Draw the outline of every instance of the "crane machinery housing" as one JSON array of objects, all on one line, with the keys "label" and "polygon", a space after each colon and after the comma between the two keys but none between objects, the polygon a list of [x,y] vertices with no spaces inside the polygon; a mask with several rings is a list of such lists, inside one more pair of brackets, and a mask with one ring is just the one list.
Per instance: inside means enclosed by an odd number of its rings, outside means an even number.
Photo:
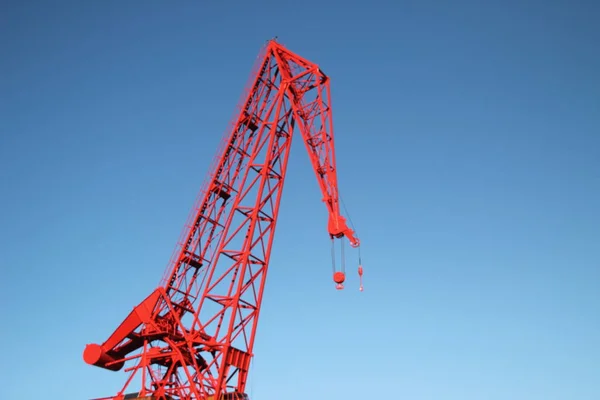
[{"label": "crane machinery housing", "polygon": [[[249,86],[236,117],[222,144],[159,286],[129,314],[103,344],[87,344],[82,355],[87,364],[114,371],[124,369],[127,378],[120,392],[104,400],[144,399],[151,400],[222,400],[249,399],[245,391],[266,278],[293,133],[299,130],[313,166],[329,214],[327,228],[331,240],[346,238],[352,247],[359,247],[359,239],[341,214],[337,178],[329,78],[317,65],[295,54],[273,39],[267,42],[259,54]],[[333,279],[337,289],[341,289],[345,280],[344,267],[334,265]],[[359,256],[359,271],[362,291],[362,269]]]}]

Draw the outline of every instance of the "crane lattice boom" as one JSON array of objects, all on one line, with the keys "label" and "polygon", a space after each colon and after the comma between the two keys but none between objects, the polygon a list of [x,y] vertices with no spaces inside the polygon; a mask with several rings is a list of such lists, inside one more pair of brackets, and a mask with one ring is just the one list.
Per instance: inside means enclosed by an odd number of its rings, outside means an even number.
[{"label": "crane lattice boom", "polygon": [[[354,248],[359,246],[359,240],[340,212],[334,145],[329,79],[318,66],[293,53],[272,39],[262,50],[249,90],[206,183],[159,287],[137,306],[103,344],[87,344],[83,359],[89,364],[118,372],[127,364],[128,379],[118,395],[106,399],[121,400],[136,378],[136,398],[167,399],[229,399],[246,398],[245,391],[263,292],[292,139],[294,131],[300,131],[309,155],[329,213],[328,232],[332,239],[346,237]],[[335,271],[334,279],[340,288],[345,278],[342,271]]]}]

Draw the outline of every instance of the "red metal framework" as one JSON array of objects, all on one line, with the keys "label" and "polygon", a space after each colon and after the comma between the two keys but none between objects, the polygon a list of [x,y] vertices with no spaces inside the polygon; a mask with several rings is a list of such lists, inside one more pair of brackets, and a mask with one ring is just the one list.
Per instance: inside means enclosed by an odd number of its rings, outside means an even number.
[{"label": "red metal framework", "polygon": [[[336,171],[329,79],[315,64],[303,59],[272,39],[261,52],[250,89],[206,184],[160,286],[132,311],[105,343],[86,345],[83,359],[89,364],[116,371],[128,364],[129,377],[120,393],[107,399],[121,400],[134,378],[138,378],[136,397],[150,396],[156,399],[200,399],[245,398],[244,394],[281,197],[293,132],[299,130],[310,156],[329,214],[328,231],[332,239],[346,237],[354,248],[360,243],[340,212]],[[345,279],[342,271],[334,271],[334,279],[339,289]]]}]

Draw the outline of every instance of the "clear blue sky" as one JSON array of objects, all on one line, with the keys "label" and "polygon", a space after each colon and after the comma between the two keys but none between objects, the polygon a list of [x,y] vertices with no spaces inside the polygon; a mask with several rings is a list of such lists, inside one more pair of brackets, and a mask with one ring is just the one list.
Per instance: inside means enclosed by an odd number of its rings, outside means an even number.
[{"label": "clear blue sky", "polygon": [[[274,2],[131,1],[4,1],[0,6],[0,169],[1,183],[0,232],[2,375],[0,398],[82,400],[116,393],[126,376],[87,366],[80,357],[86,342],[103,342],[131,309],[157,285],[261,45],[276,34],[290,49],[321,65],[332,80],[334,117],[341,191],[362,240],[366,289],[360,294],[354,273],[343,293],[333,290],[325,210],[303,146],[294,142],[259,328],[250,392],[253,400],[348,399],[385,398],[420,400],[595,400],[600,398],[600,101],[599,4],[593,1],[468,1]],[[354,271],[356,252],[348,253]]]}]

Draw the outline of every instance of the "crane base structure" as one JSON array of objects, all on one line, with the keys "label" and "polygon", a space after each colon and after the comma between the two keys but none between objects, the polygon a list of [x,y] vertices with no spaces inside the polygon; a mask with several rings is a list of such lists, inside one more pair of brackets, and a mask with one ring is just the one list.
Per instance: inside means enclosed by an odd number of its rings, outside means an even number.
[{"label": "crane base structure", "polygon": [[[122,400],[173,400],[175,399],[169,396],[160,398],[153,396],[148,396],[138,397],[141,395],[138,393],[131,393],[123,395]],[[249,400],[249,396],[244,393],[226,393],[219,398],[222,400]],[[106,398],[97,398],[91,400],[109,400],[115,397],[108,397]],[[210,396],[205,400],[216,400],[216,396]]]},{"label": "crane base structure", "polygon": [[[309,155],[328,212],[327,233],[332,241],[346,238],[352,247],[359,247],[359,240],[340,212],[329,79],[317,65],[292,52],[275,40],[269,40],[260,53],[235,118],[222,143],[159,286],[133,310],[103,344],[87,344],[82,357],[87,364],[113,371],[124,370],[127,377],[121,391],[103,400],[248,400],[245,392],[269,262],[293,134],[299,131]],[[345,280],[344,266],[334,266],[334,283],[340,290]],[[358,272],[362,280],[362,266]]]}]

